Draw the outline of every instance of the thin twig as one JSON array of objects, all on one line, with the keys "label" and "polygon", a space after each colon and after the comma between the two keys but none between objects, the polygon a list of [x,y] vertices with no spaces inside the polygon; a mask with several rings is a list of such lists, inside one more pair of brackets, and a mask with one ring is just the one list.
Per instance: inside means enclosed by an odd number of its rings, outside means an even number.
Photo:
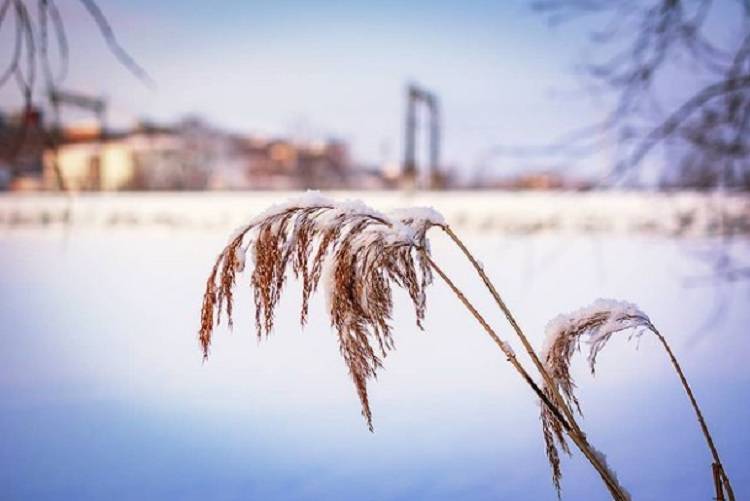
[{"label": "thin twig", "polygon": [[94,0],[80,0],[91,16],[101,33],[110,50],[120,63],[128,69],[134,76],[140,80],[150,88],[155,88],[155,82],[150,76],[120,44],[117,39],[113,30],[106,17]]}]

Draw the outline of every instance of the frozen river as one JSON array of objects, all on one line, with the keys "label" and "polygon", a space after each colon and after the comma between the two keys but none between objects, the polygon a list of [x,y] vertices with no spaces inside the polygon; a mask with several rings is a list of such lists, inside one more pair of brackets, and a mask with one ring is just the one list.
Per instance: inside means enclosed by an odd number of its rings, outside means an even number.
[{"label": "frozen river", "polygon": [[[416,330],[406,296],[399,293],[394,321],[397,350],[387,358],[381,377],[370,386],[376,433],[369,433],[359,413],[359,404],[318,298],[305,331],[297,326],[298,293],[293,282],[282,302],[275,333],[266,342],[256,343],[248,290],[239,293],[234,333],[218,329],[210,359],[203,364],[196,336],[203,285],[212,260],[228,238],[226,229],[147,227],[21,227],[0,233],[2,316],[0,363],[0,487],[3,499],[362,499],[555,499],[539,427],[537,404],[503,357],[442,283],[436,282],[429,294],[426,334]],[[466,228],[466,239],[534,342],[540,347],[545,323],[556,314],[580,307],[601,296],[637,302],[672,342],[705,413],[739,500],[750,498],[750,433],[750,337],[750,281],[707,283],[697,279],[711,273],[706,254],[718,247],[718,240],[661,236],[551,233],[522,236]],[[711,500],[710,459],[679,383],[655,341],[644,335],[638,347],[621,337],[602,353],[596,378],[590,377],[581,358],[575,366],[590,440],[607,456],[634,499]],[[520,348],[470,270],[442,236],[435,235],[432,252],[514,346]],[[563,500],[606,499],[605,491],[589,466],[576,456],[564,460]],[[750,257],[749,242],[737,241],[735,251],[743,259]]]}]

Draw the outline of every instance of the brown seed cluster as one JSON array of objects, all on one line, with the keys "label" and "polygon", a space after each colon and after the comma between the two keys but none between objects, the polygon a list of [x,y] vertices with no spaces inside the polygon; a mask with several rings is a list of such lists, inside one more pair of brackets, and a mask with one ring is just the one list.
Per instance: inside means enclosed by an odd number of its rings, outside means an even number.
[{"label": "brown seed cluster", "polygon": [[417,323],[421,329],[425,313],[426,297],[425,290],[432,280],[431,270],[422,253],[429,252],[425,234],[432,222],[412,217],[389,217],[360,205],[338,206],[332,202],[312,205],[303,203],[273,210],[241,229],[219,255],[208,278],[204,295],[199,336],[205,359],[208,355],[214,326],[220,323],[223,310],[231,327],[232,320],[233,290],[239,272],[243,271],[246,253],[251,255],[253,268],[250,279],[255,306],[255,316],[258,337],[268,336],[273,329],[275,309],[280,299],[289,270],[302,285],[301,325],[306,324],[310,298],[321,282],[325,282],[330,320],[337,333],[341,353],[357,391],[368,427],[372,430],[372,416],[367,393],[367,380],[374,377],[388,351],[394,349],[390,321],[393,307],[392,284],[402,288],[409,294],[415,310]]},{"label": "brown seed cluster", "polygon": [[[574,353],[580,350],[581,339],[585,336],[589,336],[589,348],[588,361],[593,374],[597,356],[615,332],[642,327],[648,329],[654,328],[647,316],[638,311],[625,312],[615,309],[597,308],[596,303],[584,314],[574,314],[565,319],[565,327],[548,334],[548,345],[542,354],[542,362],[569,408],[574,409],[582,416],[580,404],[575,394],[576,386],[570,372],[570,366]],[[552,469],[553,483],[560,494],[560,481],[562,476],[558,446],[567,454],[571,454],[565,438],[562,424],[546,406],[542,406],[540,415],[548,460]],[[553,391],[545,385],[544,392],[554,402]]]}]

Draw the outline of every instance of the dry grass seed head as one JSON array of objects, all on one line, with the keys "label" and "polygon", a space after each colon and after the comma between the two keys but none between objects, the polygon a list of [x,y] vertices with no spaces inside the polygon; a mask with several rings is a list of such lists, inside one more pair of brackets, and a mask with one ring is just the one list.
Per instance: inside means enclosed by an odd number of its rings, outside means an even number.
[{"label": "dry grass seed head", "polygon": [[413,304],[420,329],[424,318],[426,299],[425,289],[432,281],[430,269],[421,251],[428,250],[426,231],[432,223],[428,217],[388,217],[357,203],[339,204],[315,196],[271,209],[242,229],[218,256],[207,282],[204,295],[199,336],[205,357],[208,353],[214,325],[220,323],[222,307],[226,311],[228,323],[232,323],[233,291],[238,273],[244,268],[245,252],[251,251],[253,269],[250,280],[256,311],[256,327],[259,338],[272,332],[275,313],[289,269],[302,283],[301,325],[306,323],[310,298],[317,289],[327,266],[331,271],[326,284],[331,323],[337,332],[340,350],[355,386],[368,427],[372,430],[372,417],[367,392],[367,380],[375,377],[388,351],[394,348],[390,323],[393,306],[392,283],[406,290]]},{"label": "dry grass seed head", "polygon": [[[542,351],[542,362],[568,405],[582,415],[579,399],[575,395],[576,386],[570,371],[573,354],[580,350],[581,340],[586,337],[589,347],[589,353],[587,359],[591,372],[594,373],[597,356],[614,333],[630,329],[640,329],[635,332],[637,336],[645,329],[654,329],[648,317],[634,305],[620,301],[608,300],[597,300],[593,304],[567,315],[559,315],[547,325],[545,345]],[[546,406],[541,405],[541,420],[547,455],[552,469],[553,482],[559,494],[561,476],[559,447],[569,454],[569,449],[564,437],[562,425]],[[553,396],[551,388],[545,386],[544,390],[551,400]]]}]

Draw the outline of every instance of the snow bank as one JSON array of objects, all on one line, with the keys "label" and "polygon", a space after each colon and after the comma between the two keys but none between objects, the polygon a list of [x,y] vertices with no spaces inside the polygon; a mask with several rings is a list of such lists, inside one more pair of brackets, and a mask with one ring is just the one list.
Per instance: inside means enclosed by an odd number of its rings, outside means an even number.
[{"label": "snow bank", "polygon": [[[331,200],[360,199],[384,214],[399,207],[426,207],[393,212],[392,217],[414,217],[431,224],[449,223],[456,228],[519,234],[546,232],[591,233],[639,233],[699,236],[725,233],[750,234],[750,197],[739,194],[611,192],[571,193],[549,192],[429,192],[408,194],[395,192],[334,192],[328,197],[318,192],[245,192],[77,194],[69,197],[55,194],[0,194],[0,227],[46,226],[71,224],[103,227],[145,225],[194,228],[208,227],[226,230],[246,223],[253,216],[282,210],[294,203],[301,207],[317,205]],[[355,201],[339,207],[355,210],[364,209]],[[267,210],[269,206],[291,197],[290,201]]]}]

